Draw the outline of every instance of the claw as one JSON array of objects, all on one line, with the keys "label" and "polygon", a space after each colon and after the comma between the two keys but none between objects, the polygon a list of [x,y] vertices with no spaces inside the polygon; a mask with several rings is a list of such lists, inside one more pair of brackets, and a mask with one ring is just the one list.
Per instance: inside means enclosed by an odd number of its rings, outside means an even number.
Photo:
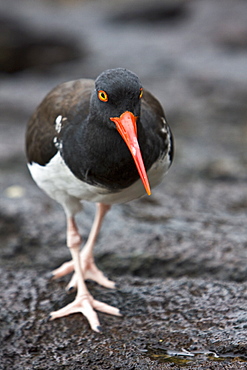
[{"label": "claw", "polygon": [[[96,328],[97,330],[97,332],[102,333],[103,331],[102,327],[100,326],[99,326]],[[96,331],[96,330],[95,330],[95,331]]]}]

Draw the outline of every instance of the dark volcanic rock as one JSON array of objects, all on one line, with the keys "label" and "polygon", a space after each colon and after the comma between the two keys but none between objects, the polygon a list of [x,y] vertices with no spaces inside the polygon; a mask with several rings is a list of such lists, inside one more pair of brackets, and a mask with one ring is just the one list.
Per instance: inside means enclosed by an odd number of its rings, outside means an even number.
[{"label": "dark volcanic rock", "polygon": [[246,307],[246,284],[229,283],[198,279],[196,280],[184,278],[177,280],[143,280],[139,278],[117,279],[121,288],[114,292],[89,284],[90,289],[94,296],[111,304],[119,306],[124,315],[123,319],[99,315],[105,330],[102,335],[90,332],[86,320],[79,314],[53,322],[47,321],[47,312],[67,303],[70,299],[65,292],[61,294],[62,284],[57,284],[39,276],[37,272],[22,269],[14,272],[1,270],[3,294],[8,295],[9,300],[3,299],[4,303],[1,307],[1,331],[2,349],[6,368],[20,369],[25,368],[39,369],[67,367],[74,369],[120,368],[149,369],[159,369],[170,368],[171,364],[186,365],[190,369],[198,369],[219,368],[234,369],[234,364],[244,370],[247,359],[246,352],[246,332],[247,320],[244,314]]}]

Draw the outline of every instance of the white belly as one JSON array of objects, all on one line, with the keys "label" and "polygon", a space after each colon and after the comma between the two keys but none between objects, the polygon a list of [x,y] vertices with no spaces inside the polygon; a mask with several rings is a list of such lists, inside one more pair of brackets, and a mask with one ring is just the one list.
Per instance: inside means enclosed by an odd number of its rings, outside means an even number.
[{"label": "white belly", "polygon": [[[33,178],[37,185],[42,189],[52,198],[64,206],[66,214],[74,214],[81,209],[80,201],[84,200],[94,202],[101,202],[106,204],[123,203],[140,197],[145,194],[145,190],[140,179],[127,188],[111,194],[107,189],[97,186],[88,184],[76,178],[65,164],[59,152],[58,152],[45,167],[35,163],[27,165]],[[169,162],[166,157],[164,159],[154,164],[148,172],[149,181],[152,188],[162,181],[162,179],[169,167]]]}]

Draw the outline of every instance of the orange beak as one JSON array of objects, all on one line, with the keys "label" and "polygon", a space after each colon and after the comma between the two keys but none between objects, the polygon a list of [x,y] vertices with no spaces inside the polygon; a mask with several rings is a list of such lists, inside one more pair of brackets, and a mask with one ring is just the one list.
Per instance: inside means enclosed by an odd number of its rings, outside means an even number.
[{"label": "orange beak", "polygon": [[137,117],[134,116],[132,112],[126,111],[119,117],[111,117],[110,120],[114,122],[118,131],[124,140],[130,151],[132,155],[134,160],[141,179],[143,183],[145,189],[148,195],[151,195],[151,191],[146,171],[144,165],[140,149],[137,138],[137,130],[136,123]]}]

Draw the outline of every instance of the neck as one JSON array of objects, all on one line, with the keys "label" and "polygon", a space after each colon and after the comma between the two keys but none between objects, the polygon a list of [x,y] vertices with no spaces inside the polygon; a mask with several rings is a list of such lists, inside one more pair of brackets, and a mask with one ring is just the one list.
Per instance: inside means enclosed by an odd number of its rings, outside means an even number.
[{"label": "neck", "polygon": [[63,157],[66,163],[74,175],[81,180],[91,184],[94,184],[111,189],[119,190],[129,186],[139,178],[137,170],[132,157],[125,143],[117,131],[113,123],[112,127],[88,117],[83,123],[66,132],[66,141],[63,142]]}]

